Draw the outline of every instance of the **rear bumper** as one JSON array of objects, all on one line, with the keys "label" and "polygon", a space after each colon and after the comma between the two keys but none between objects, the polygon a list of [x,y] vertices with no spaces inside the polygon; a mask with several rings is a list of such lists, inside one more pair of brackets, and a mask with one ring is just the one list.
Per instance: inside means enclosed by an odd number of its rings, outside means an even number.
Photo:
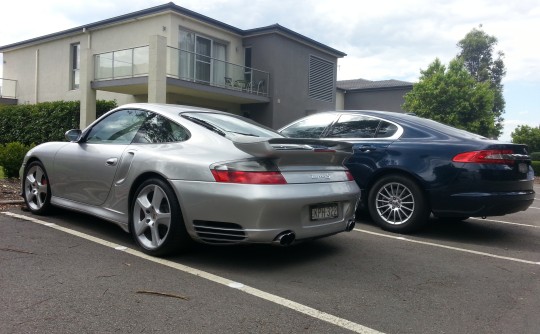
[{"label": "rear bumper", "polygon": [[500,216],[517,212],[527,210],[534,200],[535,192],[531,190],[529,191],[497,192],[487,193],[479,192],[459,193],[450,195],[446,200],[443,200],[445,205],[433,206],[433,213],[438,216],[442,217],[461,216],[477,217],[492,216]]},{"label": "rear bumper", "polygon": [[[188,233],[195,240],[207,243],[272,243],[277,236],[286,231],[294,232],[297,240],[317,238],[345,231],[348,223],[354,216],[361,192],[354,181],[323,183],[275,185],[254,185],[170,180],[179,200]],[[338,203],[338,218],[311,222],[309,206],[322,203]],[[209,230],[213,236],[209,237]]]}]

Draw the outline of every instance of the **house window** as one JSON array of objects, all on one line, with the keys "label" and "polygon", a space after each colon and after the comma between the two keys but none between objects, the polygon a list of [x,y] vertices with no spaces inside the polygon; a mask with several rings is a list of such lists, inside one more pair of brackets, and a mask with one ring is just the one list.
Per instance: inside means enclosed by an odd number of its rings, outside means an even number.
[{"label": "house window", "polygon": [[198,34],[180,29],[179,41],[180,59],[179,78],[186,80],[192,80],[200,83],[204,83],[220,85],[225,85],[225,77],[227,77],[226,54],[226,45],[207,37],[198,35]]},{"label": "house window", "polygon": [[320,58],[314,56],[310,56],[309,63],[309,80],[308,89],[309,97],[328,102],[333,102],[335,80],[334,75],[334,70],[335,64]]},{"label": "house window", "polygon": [[245,80],[249,82],[253,81],[252,80],[252,48],[250,47],[246,47],[244,53],[244,66],[245,64],[244,72]]},{"label": "house window", "polygon": [[77,44],[73,44],[72,43],[70,52],[71,54],[70,68],[71,72],[71,85],[70,85],[72,90],[79,89],[80,83],[80,45],[78,42]]}]

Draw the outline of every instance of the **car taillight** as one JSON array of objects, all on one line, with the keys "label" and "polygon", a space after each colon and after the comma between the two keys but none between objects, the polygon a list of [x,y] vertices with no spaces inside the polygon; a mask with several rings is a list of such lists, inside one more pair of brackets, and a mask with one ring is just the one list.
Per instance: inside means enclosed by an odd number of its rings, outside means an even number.
[{"label": "car taillight", "polygon": [[345,171],[347,178],[348,181],[353,181],[354,179],[354,178],[350,172],[351,171],[346,170],[348,171]]},{"label": "car taillight", "polygon": [[508,156],[514,153],[512,150],[481,150],[479,151],[464,152],[456,155],[452,160],[453,162],[472,163],[495,164],[513,164],[515,161]]},{"label": "car taillight", "polygon": [[264,160],[242,160],[238,161],[226,162],[214,164],[210,166],[211,172],[216,182],[229,183],[252,184],[285,184],[287,183],[285,179],[273,162]]},{"label": "car taillight", "polygon": [[215,170],[211,170],[212,174],[217,182],[233,183],[256,184],[285,184],[287,183],[283,176],[280,172],[261,172],[239,171]]}]

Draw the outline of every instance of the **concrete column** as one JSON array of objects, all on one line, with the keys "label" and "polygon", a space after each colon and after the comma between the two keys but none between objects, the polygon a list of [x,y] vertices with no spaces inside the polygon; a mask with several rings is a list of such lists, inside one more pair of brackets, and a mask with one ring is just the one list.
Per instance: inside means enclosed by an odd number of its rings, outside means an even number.
[{"label": "concrete column", "polygon": [[96,119],[96,91],[91,88],[91,82],[94,78],[94,62],[91,48],[81,46],[80,73],[80,83],[79,88],[81,96],[80,105],[80,128],[83,129]]},{"label": "concrete column", "polygon": [[154,35],[150,36],[149,45],[149,62],[148,85],[148,103],[166,103],[166,88],[166,74],[167,52],[167,41],[165,36]]}]

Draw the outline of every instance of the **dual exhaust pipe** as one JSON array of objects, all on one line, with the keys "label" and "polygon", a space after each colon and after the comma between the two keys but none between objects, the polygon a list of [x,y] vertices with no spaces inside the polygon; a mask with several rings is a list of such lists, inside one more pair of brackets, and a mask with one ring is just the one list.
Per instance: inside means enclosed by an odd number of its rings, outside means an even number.
[{"label": "dual exhaust pipe", "polygon": [[[276,236],[276,237],[273,242],[281,246],[288,246],[292,244],[295,240],[296,239],[296,235],[294,232],[290,231],[285,231]],[[355,226],[355,219],[350,219],[347,223],[345,231],[349,232],[353,230]]]}]

